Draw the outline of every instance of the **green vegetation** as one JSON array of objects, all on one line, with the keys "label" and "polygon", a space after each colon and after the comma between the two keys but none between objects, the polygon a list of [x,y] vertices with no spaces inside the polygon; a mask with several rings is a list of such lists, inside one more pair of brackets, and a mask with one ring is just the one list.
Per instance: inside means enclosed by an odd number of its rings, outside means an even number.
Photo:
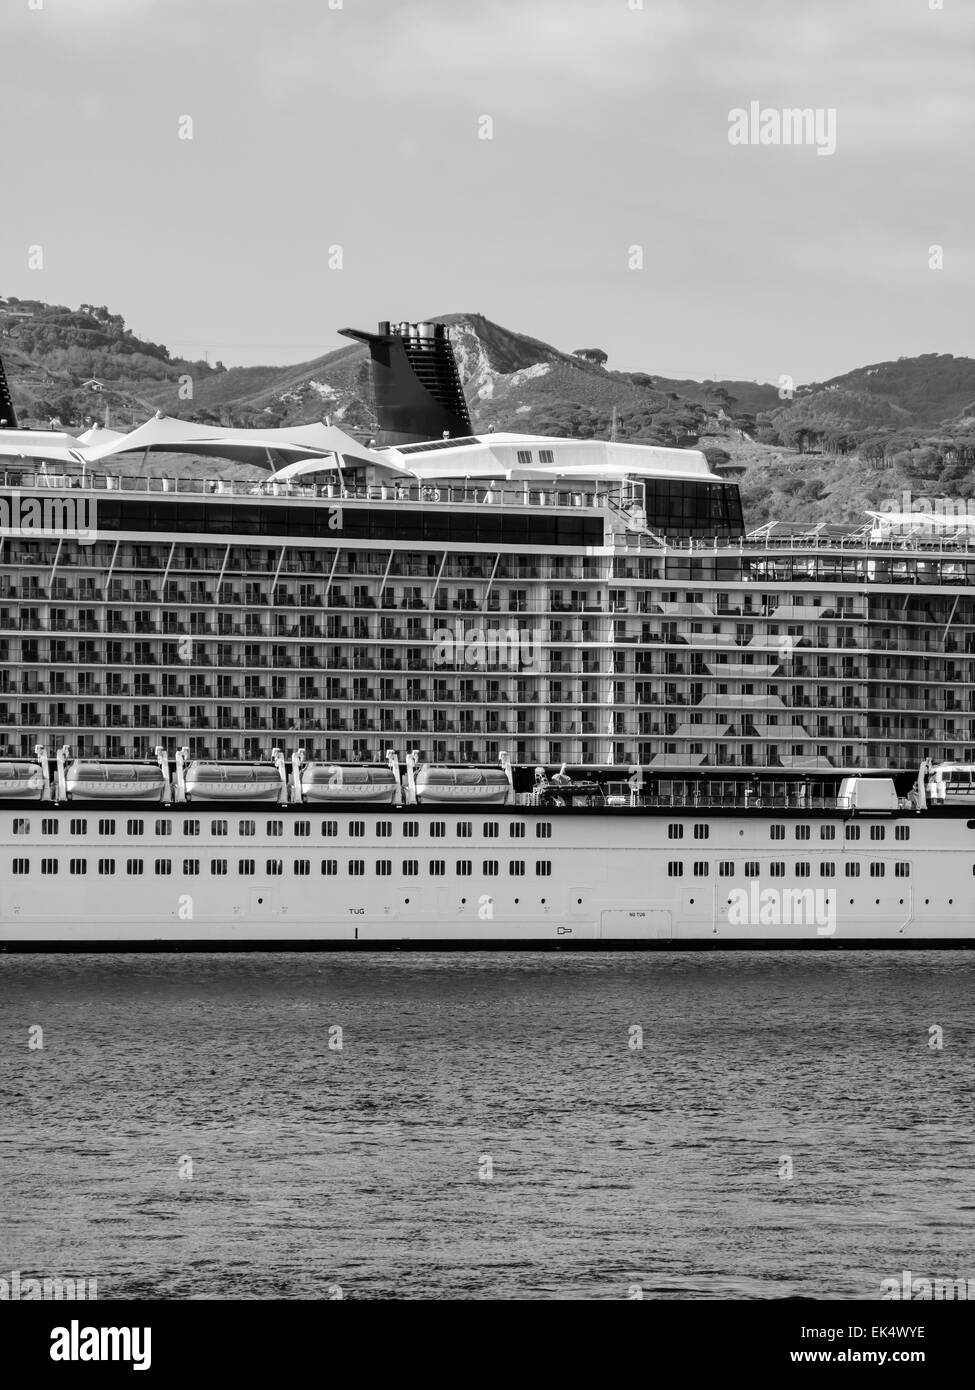
[{"label": "green vegetation", "polygon": [[[153,411],[145,392],[156,384],[170,383],[174,396],[178,377],[188,374],[197,379],[221,372],[223,368],[172,358],[166,346],[137,337],[120,315],[112,314],[106,306],[81,305],[76,309],[12,297],[0,303],[0,351],[9,362],[22,417],[46,425],[51,418],[59,418],[66,427],[79,427],[89,419],[102,417],[106,407],[126,424],[140,421]],[[17,371],[25,363],[27,371]]]},{"label": "green vegetation", "polygon": [[19,350],[50,369],[102,380],[116,380],[142,378],[161,379],[188,370],[200,375],[219,370],[201,362],[190,363],[173,359],[165,346],[137,337],[120,315],[111,314],[107,308],[83,304],[77,310],[11,298],[6,302],[12,307],[32,310],[32,317],[19,319],[8,329],[8,335]]},{"label": "green vegetation", "polygon": [[699,438],[705,423],[705,413],[701,408],[685,402],[676,404],[668,399],[662,398],[644,405],[625,404],[617,408],[614,421],[613,406],[592,406],[576,400],[551,399],[518,414],[517,419],[503,426],[533,434],[579,438],[608,438],[615,427],[616,438],[621,442],[644,442],[670,447],[688,447]]},{"label": "green vegetation", "polygon": [[604,366],[608,359],[608,354],[602,350],[597,348],[573,349],[573,355],[586,361],[598,366]]}]

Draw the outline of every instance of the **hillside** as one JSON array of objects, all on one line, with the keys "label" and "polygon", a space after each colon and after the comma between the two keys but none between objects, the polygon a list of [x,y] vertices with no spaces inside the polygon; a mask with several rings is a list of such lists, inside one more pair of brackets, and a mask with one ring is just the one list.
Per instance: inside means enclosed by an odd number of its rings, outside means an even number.
[{"label": "hillside", "polygon": [[824,383],[798,387],[794,398],[757,417],[758,438],[803,450],[820,447],[839,454],[858,453],[862,457],[889,460],[895,453],[914,450],[946,440],[957,440],[965,451],[975,428],[975,360],[944,354],[929,354],[860,368]]},{"label": "hillside", "polygon": [[54,416],[67,425],[81,425],[87,417],[103,420],[107,409],[113,422],[123,427],[143,421],[155,408],[151,400],[161,389],[175,397],[180,377],[190,376],[195,380],[222,375],[222,367],[172,358],[167,347],[138,337],[118,315],[111,314],[106,306],[81,305],[77,310],[38,301],[0,298],[0,348],[21,420],[46,426]]},{"label": "hillside", "polygon": [[[975,490],[975,360],[934,354],[866,366],[827,381],[798,386],[792,399],[782,400],[774,385],[733,380],[696,382],[647,372],[615,372],[599,348],[564,350],[497,324],[477,313],[434,316],[452,325],[452,340],[475,428],[582,437],[603,437],[705,448],[713,462],[729,461],[744,470],[742,490],[750,525],[770,520],[854,520],[905,491],[966,497]],[[53,416],[75,429],[96,418],[119,429],[140,423],[156,410],[208,423],[256,427],[315,421],[327,415],[347,429],[368,434],[375,426],[367,349],[351,342],[304,363],[283,367],[230,367],[175,359],[163,345],[138,337],[104,306],[48,306],[40,301],[0,300],[0,348],[22,422],[46,425]],[[157,463],[172,473],[172,459]]]},{"label": "hillside", "polygon": [[820,389],[814,386],[807,389],[828,394],[836,390],[855,391],[905,411],[916,425],[929,425],[975,412],[975,359],[930,353],[914,358],[905,358],[860,368],[824,383]]}]

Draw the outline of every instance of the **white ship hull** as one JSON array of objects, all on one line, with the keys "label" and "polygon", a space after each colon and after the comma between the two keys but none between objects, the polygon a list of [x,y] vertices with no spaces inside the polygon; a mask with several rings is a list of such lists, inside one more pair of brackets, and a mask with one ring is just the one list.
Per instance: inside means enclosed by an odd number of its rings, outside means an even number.
[{"label": "white ship hull", "polygon": [[0,950],[427,947],[626,948],[964,947],[975,943],[975,828],[963,810],[871,818],[825,812],[555,811],[509,807],[269,807],[264,804],[161,806],[71,803],[0,808]]}]

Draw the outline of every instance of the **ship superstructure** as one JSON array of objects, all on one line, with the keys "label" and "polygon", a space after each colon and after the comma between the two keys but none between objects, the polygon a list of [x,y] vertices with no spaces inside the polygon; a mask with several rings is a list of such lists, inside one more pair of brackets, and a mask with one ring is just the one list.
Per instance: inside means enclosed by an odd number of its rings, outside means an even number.
[{"label": "ship superstructure", "polygon": [[[920,756],[969,762],[975,753],[971,664],[975,656],[975,551],[963,526],[917,543],[870,529],[778,528],[744,535],[737,485],[713,474],[697,451],[521,435],[475,434],[383,447],[350,438],[333,426],[227,431],[158,418],[128,435],[6,430],[0,437],[4,497],[49,509],[51,528],[0,527],[0,754],[24,757],[38,743],[69,743],[85,758],[137,759],[186,745],[195,759],[254,761],[271,740],[314,761],[359,763],[381,760],[391,745],[435,763],[488,763],[507,750],[515,763],[694,769],[911,769]],[[172,478],[139,476],[138,459],[160,449],[196,454],[197,472]],[[268,472],[260,482],[207,476],[213,456],[260,461]],[[57,526],[57,508],[90,504],[95,524],[83,538]]]}]

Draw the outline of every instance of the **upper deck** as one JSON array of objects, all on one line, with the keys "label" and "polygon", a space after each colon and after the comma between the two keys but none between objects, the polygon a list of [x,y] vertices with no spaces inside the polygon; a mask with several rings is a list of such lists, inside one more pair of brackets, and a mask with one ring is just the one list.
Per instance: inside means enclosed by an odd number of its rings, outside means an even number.
[{"label": "upper deck", "polygon": [[[519,510],[583,510],[606,513],[640,504],[638,479],[605,481],[565,477],[547,485],[536,481],[498,481],[488,477],[460,482],[433,477],[368,483],[346,479],[320,483],[289,479],[226,478],[215,475],[148,475],[144,473],[39,470],[30,466],[8,467],[0,469],[0,493],[24,492],[43,498],[55,495],[114,495],[259,501],[270,506],[288,502],[385,504],[395,509],[409,503],[438,509],[495,507]],[[959,518],[957,527],[906,534],[887,529],[882,533],[868,523],[847,527],[781,523],[738,536],[697,538],[659,535],[648,529],[629,538],[654,549],[787,550],[859,552],[866,553],[917,551],[975,554],[975,529]],[[726,487],[714,478],[707,480]]]},{"label": "upper deck", "polygon": [[[535,552],[532,578],[565,577],[540,551],[565,548],[612,555],[612,575],[589,574],[592,581],[669,580],[714,583],[819,584],[975,586],[975,529],[963,525],[932,535],[881,534],[869,526],[765,528],[745,536],[664,536],[647,527],[641,497],[632,483],[563,481],[557,487],[528,482],[412,480],[393,483],[339,481],[319,483],[288,480],[54,472],[8,467],[0,473],[0,495],[38,498],[54,512],[64,502],[87,505],[94,534],[151,534],[156,542],[191,536],[243,545],[257,537],[327,541],[332,544],[382,542]],[[0,523],[0,539],[12,529]]]},{"label": "upper deck", "polygon": [[434,479],[364,483],[345,480],[318,484],[294,480],[229,479],[216,476],[148,476],[140,473],[40,472],[31,468],[5,468],[0,475],[1,490],[24,490],[43,497],[55,492],[71,494],[116,494],[143,497],[149,494],[174,497],[260,500],[272,506],[276,501],[385,503],[390,505],[421,504],[440,508],[487,506],[540,509],[577,508],[603,511],[624,503],[627,494],[619,484],[596,484],[543,488],[525,482],[493,484],[486,478],[483,482],[449,483]]}]

